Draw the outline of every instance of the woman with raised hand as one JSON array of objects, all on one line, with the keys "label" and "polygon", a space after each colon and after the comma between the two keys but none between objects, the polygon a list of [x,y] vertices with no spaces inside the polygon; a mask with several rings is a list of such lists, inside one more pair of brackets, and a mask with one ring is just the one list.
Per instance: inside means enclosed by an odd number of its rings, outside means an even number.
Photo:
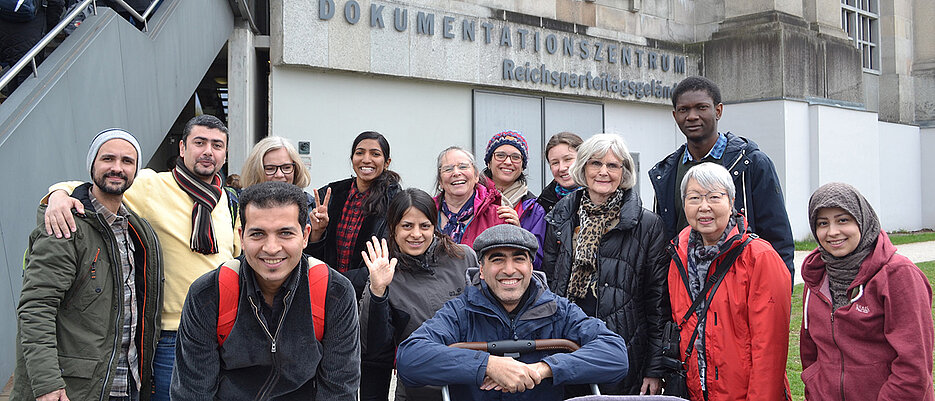
[{"label": "woman with raised hand", "polygon": [[561,132],[552,136],[546,144],[544,155],[553,176],[552,182],[545,187],[537,198],[537,202],[541,205],[546,213],[550,212],[559,200],[578,189],[579,185],[574,181],[570,170],[577,156],[577,149],[583,141],[578,135],[570,132]]},{"label": "woman with raised hand", "polygon": [[[321,203],[316,203],[316,210],[328,210],[324,225],[312,223],[312,232],[305,252],[325,262],[331,267],[345,275],[352,282],[359,300],[367,283],[369,272],[361,255],[372,237],[383,238],[387,237],[386,212],[391,199],[400,191],[398,174],[390,170],[390,145],[382,134],[372,131],[365,131],[358,135],[352,143],[350,158],[354,173],[353,177],[331,183],[319,190],[317,199],[326,199]],[[378,361],[361,359],[361,400],[386,400],[388,396],[388,387],[392,372]]]},{"label": "woman with raised hand", "polygon": [[501,205],[502,196],[488,179],[480,175],[473,155],[460,147],[452,146],[442,151],[437,158],[436,190],[439,194],[434,198],[438,209],[438,225],[442,233],[449,236],[454,242],[471,246],[478,235],[486,229],[494,225],[507,223],[519,226],[520,222],[517,212],[510,207]]},{"label": "woman with raised hand", "polygon": [[322,202],[321,206],[327,209],[327,225],[322,228],[314,226],[305,252],[325,262],[351,280],[359,300],[367,280],[368,272],[360,256],[371,236],[384,238],[386,234],[385,211],[390,201],[399,191],[399,175],[389,169],[390,161],[390,145],[384,136],[377,132],[365,131],[358,135],[351,145],[350,160],[355,175],[350,178],[334,182],[318,190],[318,196],[324,200],[330,191],[328,202]]},{"label": "woman with raised hand", "polygon": [[789,272],[781,258],[768,242],[749,232],[745,218],[734,210],[736,189],[729,172],[718,163],[703,163],[689,169],[682,180],[680,188],[685,215],[689,225],[673,240],[671,264],[668,270],[668,291],[672,309],[671,318],[680,327],[679,356],[687,370],[687,387],[691,400],[751,400],[776,401],[789,399],[789,384],[786,376],[791,300],[791,283]]},{"label": "woman with raised hand", "polygon": [[547,224],[543,267],[552,290],[574,302],[588,315],[603,320],[609,328],[627,341],[630,373],[622,382],[602,387],[602,394],[658,394],[663,374],[661,354],[662,329],[669,313],[665,284],[668,258],[661,220],[657,215],[643,207],[637,190],[634,163],[622,138],[612,134],[598,134],[583,142],[577,149],[577,158],[570,171],[575,182],[583,186],[560,200],[546,218]]},{"label": "woman with raised hand", "polygon": [[806,259],[802,267],[802,276],[805,283],[803,320],[801,328],[800,347],[806,398],[810,400],[933,400],[933,344],[932,293],[929,281],[917,266],[898,253],[881,226],[873,208],[855,187],[843,183],[829,183],[818,188],[811,196],[808,207],[810,228],[819,245]]},{"label": "woman with raised hand", "polygon": [[[305,189],[310,184],[311,178],[308,170],[302,162],[298,153],[295,148],[287,139],[277,136],[270,136],[261,140],[255,145],[246,159],[241,172],[240,182],[243,188],[267,181],[279,181],[289,183]],[[308,221],[311,226],[321,234],[328,223],[327,210],[318,203],[313,194],[306,192],[308,200],[309,212]],[[327,204],[330,195],[326,193],[323,203]]]},{"label": "woman with raised hand", "polygon": [[541,205],[536,202],[536,197],[527,189],[527,180],[525,172],[528,161],[528,146],[524,137],[518,132],[508,130],[494,134],[488,142],[484,159],[486,166],[483,172],[486,177],[492,180],[496,188],[502,195],[501,205],[512,207],[519,217],[520,226],[535,235],[540,245],[533,263],[534,269],[540,270],[542,262],[542,247],[545,230],[545,211]]},{"label": "woman with raised hand", "polygon": [[[367,252],[362,252],[362,257],[370,272],[370,279],[362,297],[360,310],[361,350],[362,359],[380,363],[387,369],[393,368],[396,347],[426,320],[432,317],[448,300],[462,294],[466,284],[466,269],[477,266],[476,255],[470,247],[457,244],[437,229],[437,211],[432,197],[422,190],[410,188],[400,192],[390,203],[387,213],[387,222],[390,232],[386,239],[378,240],[375,236],[367,245]],[[396,400],[414,399],[421,400],[442,399],[439,388],[406,388],[397,381]]]}]

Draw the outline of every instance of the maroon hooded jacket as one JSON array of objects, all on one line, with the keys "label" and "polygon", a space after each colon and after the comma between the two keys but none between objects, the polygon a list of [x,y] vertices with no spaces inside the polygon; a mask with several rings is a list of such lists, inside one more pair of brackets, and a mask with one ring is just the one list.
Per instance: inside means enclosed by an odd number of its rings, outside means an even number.
[{"label": "maroon hooded jacket", "polygon": [[800,348],[806,399],[814,401],[898,400],[933,401],[933,344],[932,293],[930,284],[918,267],[897,252],[884,231],[880,231],[874,250],[865,258],[855,279],[849,288],[854,295],[851,303],[832,312],[830,291],[824,263],[818,250],[812,252],[803,263],[802,274],[805,284]]}]

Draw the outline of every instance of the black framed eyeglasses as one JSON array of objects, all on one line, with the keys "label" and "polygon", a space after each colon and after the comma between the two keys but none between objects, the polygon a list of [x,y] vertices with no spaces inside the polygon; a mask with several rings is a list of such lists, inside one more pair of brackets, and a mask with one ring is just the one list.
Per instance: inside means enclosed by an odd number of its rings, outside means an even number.
[{"label": "black framed eyeglasses", "polygon": [[295,163],[286,163],[288,164],[276,165],[265,165],[263,166],[265,174],[268,176],[272,176],[276,174],[277,170],[280,170],[284,175],[293,173],[295,169]]}]

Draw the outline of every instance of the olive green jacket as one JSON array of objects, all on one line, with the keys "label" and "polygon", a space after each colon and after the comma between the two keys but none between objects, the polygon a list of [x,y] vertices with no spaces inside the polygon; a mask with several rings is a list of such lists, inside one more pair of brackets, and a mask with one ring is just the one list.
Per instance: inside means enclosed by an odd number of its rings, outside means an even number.
[{"label": "olive green jacket", "polygon": [[[116,358],[123,318],[123,281],[117,241],[111,230],[90,204],[90,183],[75,188],[72,195],[84,204],[86,214],[76,216],[77,232],[67,239],[47,235],[42,224],[31,233],[25,258],[23,286],[17,312],[16,365],[11,400],[31,400],[63,387],[71,400],[103,400],[109,398],[110,389],[117,366]],[[135,245],[134,255],[138,322],[135,341],[139,354],[141,381],[141,400],[148,400],[151,392],[152,362],[159,330],[158,324],[162,298],[163,269],[158,240],[149,223],[130,211],[128,232]],[[44,214],[44,206],[40,206],[40,215]]]}]

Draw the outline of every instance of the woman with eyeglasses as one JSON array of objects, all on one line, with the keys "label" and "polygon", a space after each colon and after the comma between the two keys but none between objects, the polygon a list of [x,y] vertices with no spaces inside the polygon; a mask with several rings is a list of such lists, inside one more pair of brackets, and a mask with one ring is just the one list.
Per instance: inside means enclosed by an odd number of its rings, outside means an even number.
[{"label": "woman with eyeglasses", "polygon": [[486,166],[483,172],[486,177],[492,180],[496,188],[502,195],[501,205],[512,207],[519,217],[520,226],[535,235],[540,245],[533,263],[534,269],[540,270],[542,262],[542,246],[545,229],[545,210],[536,200],[535,195],[528,190],[525,172],[528,160],[528,145],[523,135],[518,132],[508,130],[497,133],[488,142],[484,159]]},{"label": "woman with eyeglasses", "polygon": [[[661,218],[643,207],[635,186],[636,180],[633,160],[620,135],[598,134],[583,142],[577,149],[577,158],[570,170],[575,182],[583,187],[563,197],[546,217],[548,227],[546,232],[543,269],[547,275],[549,287],[557,294],[574,302],[588,315],[603,320],[608,328],[624,338],[628,346],[629,374],[623,381],[601,387],[602,394],[659,394],[664,371],[662,364],[662,331],[669,314],[665,285],[668,260]],[[578,395],[587,393],[587,389],[573,388],[566,391]]]},{"label": "woman with eyeglasses", "polygon": [[[370,273],[370,280],[360,303],[361,354],[363,359],[383,360],[390,369],[393,365],[396,347],[425,321],[433,316],[448,300],[461,294],[467,286],[466,269],[477,267],[477,259],[471,247],[456,243],[438,230],[436,205],[430,195],[420,189],[408,188],[399,193],[390,203],[387,214],[387,222],[391,232],[385,240],[372,239],[364,258]],[[397,381],[395,400],[441,400],[441,393],[438,387],[407,388]]]},{"label": "woman with eyeglasses", "polygon": [[501,205],[501,194],[486,177],[482,176],[476,166],[474,156],[460,147],[452,146],[442,151],[437,158],[436,190],[439,194],[434,198],[438,209],[438,224],[442,233],[450,237],[454,242],[471,246],[478,235],[486,229],[492,226],[505,223],[520,226],[518,213],[511,207]]},{"label": "woman with eyeglasses", "polygon": [[[789,384],[786,375],[791,299],[791,282],[789,272],[781,258],[768,242],[752,234],[748,229],[744,216],[734,211],[735,189],[733,180],[727,169],[716,163],[703,163],[688,169],[679,188],[688,225],[672,242],[667,278],[672,320],[680,327],[678,355],[686,370],[686,381],[690,400],[752,400],[777,401],[790,399]],[[812,400],[837,399],[819,397]]]},{"label": "woman with eyeglasses", "polygon": [[[242,189],[265,181],[279,181],[289,183],[305,189],[310,183],[310,173],[302,162],[298,153],[295,148],[287,139],[277,136],[270,136],[261,140],[255,145],[246,159],[241,172],[240,181]],[[314,226],[313,221],[322,219],[324,210],[315,211],[315,200],[313,195],[306,192],[309,208],[309,214],[308,223]],[[315,217],[317,211],[318,217]]]},{"label": "woman with eyeglasses", "polygon": [[884,231],[872,206],[853,186],[842,183],[829,183],[818,188],[811,196],[808,206],[809,226],[819,245],[804,261],[801,272],[805,287],[803,298],[804,311],[801,328],[800,345],[803,380],[806,398],[810,400],[909,400],[930,401],[935,399],[932,380],[934,331],[931,311],[932,301],[931,285],[923,272],[905,256],[900,255]]}]

